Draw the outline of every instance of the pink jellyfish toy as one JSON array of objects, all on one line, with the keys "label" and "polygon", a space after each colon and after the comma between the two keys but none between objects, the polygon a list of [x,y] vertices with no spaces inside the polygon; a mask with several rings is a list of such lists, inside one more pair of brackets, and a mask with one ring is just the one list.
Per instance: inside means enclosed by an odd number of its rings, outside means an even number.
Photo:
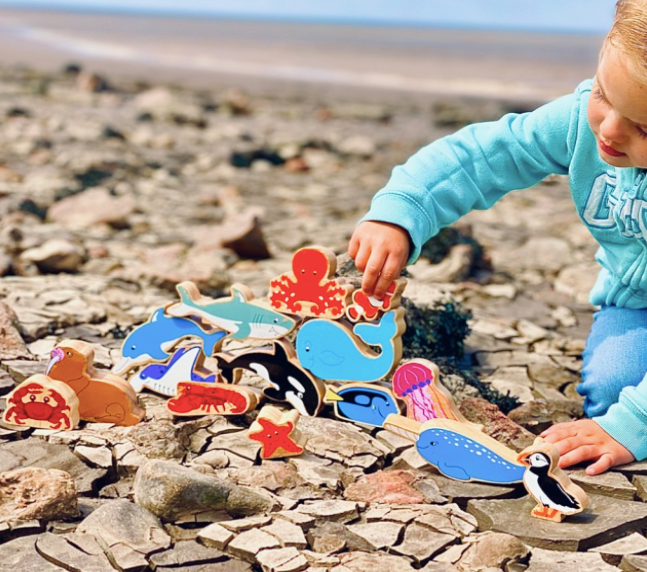
[{"label": "pink jellyfish toy", "polygon": [[459,411],[449,391],[441,384],[439,368],[434,363],[423,359],[415,359],[400,366],[393,375],[392,384],[395,394],[406,402],[407,408],[407,417],[423,423],[431,419],[450,419],[468,423]]}]

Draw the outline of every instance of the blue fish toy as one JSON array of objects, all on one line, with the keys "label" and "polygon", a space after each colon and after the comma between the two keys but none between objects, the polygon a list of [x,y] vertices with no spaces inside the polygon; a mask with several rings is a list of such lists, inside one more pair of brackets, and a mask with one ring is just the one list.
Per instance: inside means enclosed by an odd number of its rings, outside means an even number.
[{"label": "blue fish toy", "polygon": [[522,482],[526,466],[517,461],[517,453],[472,426],[462,422],[448,419],[434,419],[421,423],[400,415],[390,415],[384,423],[385,429],[415,441],[417,451],[429,463],[434,466],[445,476],[462,481],[478,481],[494,484],[510,484]]},{"label": "blue fish toy", "polygon": [[[325,319],[314,319],[305,323],[297,333],[296,344],[297,356],[301,365],[322,380],[372,382],[386,377],[400,360],[402,356],[402,344],[401,337],[406,327],[404,321],[404,310],[399,308],[383,315],[378,324],[358,323],[351,331],[342,323]],[[380,346],[381,353],[372,352],[367,345]]]},{"label": "blue fish toy", "polygon": [[396,398],[389,389],[362,383],[346,384],[341,388],[328,387],[324,402],[333,403],[336,417],[364,425],[382,427],[388,415],[401,413]]},{"label": "blue fish toy", "polygon": [[125,340],[122,346],[122,360],[113,368],[113,372],[118,375],[123,373],[136,366],[167,360],[173,347],[181,340],[191,337],[201,338],[204,354],[210,356],[216,351],[227,332],[219,330],[211,332],[206,332],[194,321],[188,318],[171,317],[166,315],[163,307],[154,312],[149,321],[141,325],[131,332]]}]

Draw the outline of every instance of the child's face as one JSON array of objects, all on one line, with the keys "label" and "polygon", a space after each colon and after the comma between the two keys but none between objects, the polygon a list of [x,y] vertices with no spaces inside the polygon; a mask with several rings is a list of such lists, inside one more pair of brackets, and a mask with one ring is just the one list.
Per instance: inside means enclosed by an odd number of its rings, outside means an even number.
[{"label": "child's face", "polygon": [[598,151],[602,159],[609,164],[618,167],[636,167],[647,168],[647,86],[635,79],[631,66],[626,64],[626,57],[614,46],[607,44],[603,52],[596,75],[588,108],[588,121],[598,143]]}]

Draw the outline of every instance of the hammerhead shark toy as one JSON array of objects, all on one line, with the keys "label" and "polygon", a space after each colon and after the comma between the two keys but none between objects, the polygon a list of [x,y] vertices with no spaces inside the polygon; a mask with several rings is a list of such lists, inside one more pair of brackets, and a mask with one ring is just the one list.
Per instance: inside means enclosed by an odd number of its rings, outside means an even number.
[{"label": "hammerhead shark toy", "polygon": [[166,311],[169,315],[178,317],[195,316],[215,327],[227,331],[231,339],[243,340],[248,338],[273,340],[283,337],[292,331],[296,325],[296,320],[275,311],[259,302],[253,301],[253,293],[243,285],[232,285],[231,290],[231,296],[214,299],[202,296],[194,283],[188,281],[180,283],[176,286],[181,302],[169,306]]}]

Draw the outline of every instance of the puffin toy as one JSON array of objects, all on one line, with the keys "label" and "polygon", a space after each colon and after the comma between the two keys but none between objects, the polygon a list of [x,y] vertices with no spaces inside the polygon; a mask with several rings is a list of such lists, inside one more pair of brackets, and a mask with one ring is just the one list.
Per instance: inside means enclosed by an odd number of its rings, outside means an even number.
[{"label": "puffin toy", "polygon": [[564,517],[582,512],[589,505],[589,498],[585,491],[573,482],[563,470],[558,467],[559,455],[557,448],[538,437],[534,443],[519,454],[518,461],[527,466],[523,478],[525,488],[538,504],[532,511],[532,516],[560,523]]}]

